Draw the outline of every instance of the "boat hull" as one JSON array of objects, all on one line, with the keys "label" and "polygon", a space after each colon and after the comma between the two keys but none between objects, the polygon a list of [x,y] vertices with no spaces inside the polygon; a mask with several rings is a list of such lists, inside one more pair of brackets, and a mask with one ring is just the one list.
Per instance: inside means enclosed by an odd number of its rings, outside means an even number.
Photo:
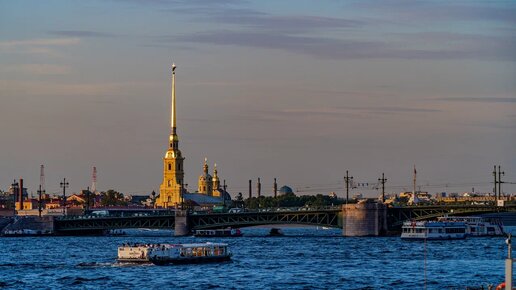
[{"label": "boat hull", "polygon": [[402,236],[401,239],[406,240],[461,240],[466,238],[465,234],[464,236],[455,236],[437,237],[410,237]]},{"label": "boat hull", "polygon": [[148,258],[138,259],[129,259],[119,258],[116,260],[120,263],[137,263],[142,264],[147,263],[151,263]]},{"label": "boat hull", "polygon": [[194,264],[207,263],[224,262],[232,260],[230,255],[227,256],[207,257],[199,257],[177,258],[149,258],[150,262],[156,265],[182,264]]}]

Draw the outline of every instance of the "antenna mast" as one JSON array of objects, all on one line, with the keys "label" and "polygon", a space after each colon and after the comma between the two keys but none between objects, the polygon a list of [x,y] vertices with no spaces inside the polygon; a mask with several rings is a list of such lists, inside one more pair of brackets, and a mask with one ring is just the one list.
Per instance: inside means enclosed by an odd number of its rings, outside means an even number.
[{"label": "antenna mast", "polygon": [[95,166],[93,167],[92,178],[92,193],[94,194],[96,193],[97,177],[97,170]]},{"label": "antenna mast", "polygon": [[45,194],[45,182],[44,169],[44,165],[41,165],[40,168],[40,183],[38,193],[38,216],[41,217],[42,211],[42,194]]}]

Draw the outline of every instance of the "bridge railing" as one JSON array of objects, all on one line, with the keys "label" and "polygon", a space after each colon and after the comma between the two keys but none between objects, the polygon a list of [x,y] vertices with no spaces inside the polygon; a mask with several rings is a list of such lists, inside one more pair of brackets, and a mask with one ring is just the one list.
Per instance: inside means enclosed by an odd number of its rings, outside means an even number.
[{"label": "bridge railing", "polygon": [[276,207],[272,208],[272,207],[252,209],[246,208],[241,208],[229,209],[229,211],[221,212],[216,212],[208,210],[206,211],[192,211],[191,214],[222,214],[243,213],[247,213],[270,212],[288,212],[311,211],[319,211],[340,210],[342,206],[313,206],[311,207]]},{"label": "bridge railing", "polygon": [[[83,215],[71,216],[60,216],[55,218],[59,220],[73,220],[98,219],[128,217],[142,217],[163,216],[174,215],[176,210],[172,209],[170,210],[160,210],[138,211],[126,211],[120,210],[112,211],[106,210],[96,214],[92,213]],[[289,207],[267,208],[249,209],[243,208],[238,211],[222,212],[214,212],[209,210],[205,211],[190,211],[190,214],[196,215],[205,214],[223,214],[246,213],[271,212],[289,212],[312,211],[331,211],[340,210],[342,206],[316,206],[308,207]]]},{"label": "bridge railing", "polygon": [[68,216],[59,216],[55,219],[62,220],[74,220],[97,219],[113,218],[128,217],[142,217],[165,216],[175,215],[175,210],[153,210],[155,211],[142,212],[118,211],[99,214],[91,214]]}]

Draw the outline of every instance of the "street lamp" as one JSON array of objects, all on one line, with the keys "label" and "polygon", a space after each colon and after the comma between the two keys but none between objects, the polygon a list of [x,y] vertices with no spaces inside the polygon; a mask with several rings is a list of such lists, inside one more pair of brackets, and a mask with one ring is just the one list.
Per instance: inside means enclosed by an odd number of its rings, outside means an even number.
[{"label": "street lamp", "polygon": [[70,187],[68,182],[66,182],[66,177],[65,179],[64,177],[63,182],[60,183],[60,186],[63,190],[63,216],[65,215],[66,201],[66,196],[65,191],[66,193],[66,188]]}]

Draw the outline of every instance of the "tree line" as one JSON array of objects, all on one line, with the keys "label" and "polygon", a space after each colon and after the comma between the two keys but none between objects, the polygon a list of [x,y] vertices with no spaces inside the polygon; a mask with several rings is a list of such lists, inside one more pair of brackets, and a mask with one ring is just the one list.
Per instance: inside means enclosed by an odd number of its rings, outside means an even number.
[{"label": "tree line", "polygon": [[320,194],[314,195],[309,195],[297,196],[293,193],[289,193],[275,197],[271,196],[263,196],[244,199],[241,193],[239,193],[233,202],[236,207],[244,207],[250,209],[284,207],[316,207],[333,206],[345,204],[347,200],[340,198],[338,198]]}]

